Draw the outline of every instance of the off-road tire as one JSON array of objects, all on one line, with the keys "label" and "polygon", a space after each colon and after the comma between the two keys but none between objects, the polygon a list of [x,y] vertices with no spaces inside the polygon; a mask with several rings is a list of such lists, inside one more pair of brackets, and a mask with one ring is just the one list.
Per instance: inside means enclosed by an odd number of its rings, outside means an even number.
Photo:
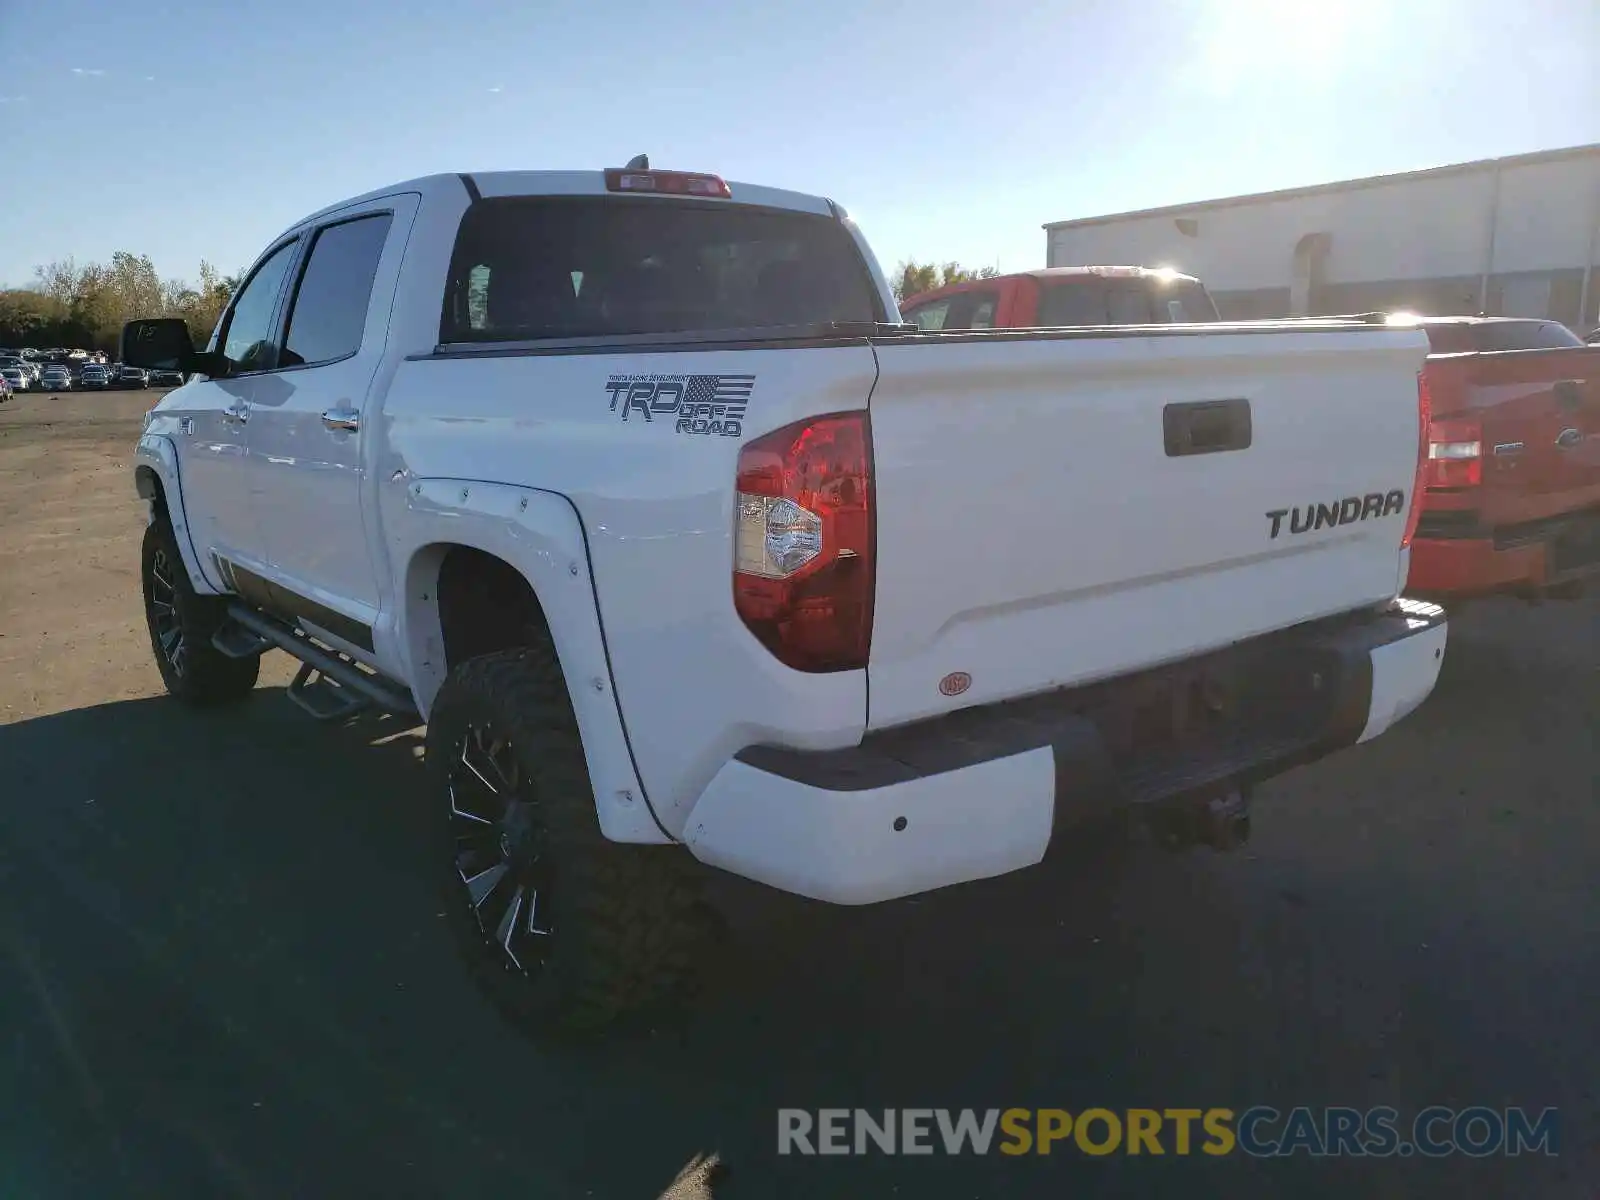
[{"label": "off-road tire", "polygon": [[[426,746],[428,793],[434,828],[433,846],[446,919],[471,976],[501,1013],[528,1033],[561,1036],[593,1034],[624,1015],[679,996],[711,933],[692,860],[680,846],[617,844],[602,835],[586,761],[562,671],[547,635],[540,629],[528,646],[476,657],[455,667],[442,687],[430,712]],[[541,966],[527,971],[517,970],[476,914],[459,866],[461,820],[453,815],[452,775],[465,740],[487,724],[511,742],[502,753],[515,756],[515,796],[531,810],[540,863],[555,915]]]},{"label": "off-road tire", "polygon": [[[141,588],[153,655],[169,694],[194,707],[214,707],[237,702],[249,694],[256,684],[260,664],[257,656],[240,659],[230,658],[212,646],[212,637],[226,618],[226,599],[195,593],[169,523],[163,514],[145,528],[141,556]],[[172,626],[162,626],[171,615],[163,609],[169,597],[184,653],[176,658],[164,641],[164,634],[170,638]]]}]

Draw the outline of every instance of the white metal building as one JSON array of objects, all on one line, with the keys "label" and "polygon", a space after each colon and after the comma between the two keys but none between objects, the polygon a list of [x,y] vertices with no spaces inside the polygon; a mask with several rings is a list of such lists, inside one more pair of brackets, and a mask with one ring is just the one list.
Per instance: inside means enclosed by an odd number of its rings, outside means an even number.
[{"label": "white metal building", "polygon": [[1583,333],[1600,325],[1600,271],[1594,267],[1600,244],[1600,143],[1372,178],[1047,224],[1047,265],[1120,264],[1173,267],[1200,277],[1212,291],[1224,316],[1239,319],[1403,309],[1435,315],[1476,313],[1552,317]]}]

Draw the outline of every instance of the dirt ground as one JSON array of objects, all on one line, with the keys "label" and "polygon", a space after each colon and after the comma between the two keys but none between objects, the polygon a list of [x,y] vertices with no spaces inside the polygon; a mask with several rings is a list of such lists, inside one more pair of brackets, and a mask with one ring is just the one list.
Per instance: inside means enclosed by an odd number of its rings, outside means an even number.
[{"label": "dirt ground", "polygon": [[[1088,853],[1042,869],[870,910],[829,910],[755,894],[736,905],[733,938],[694,1009],[591,1049],[554,1051],[506,1031],[456,970],[426,877],[425,818],[416,802],[418,731],[375,720],[333,730],[312,724],[280,695],[293,666],[280,655],[247,705],[226,714],[191,715],[162,696],[140,613],[136,567],[142,509],[133,492],[129,457],[150,392],[19,398],[0,407],[0,1038],[0,1196],[656,1196],[692,1162],[715,1153],[727,1169],[716,1196],[1592,1197],[1600,1172],[1596,1126],[1600,1047],[1600,604],[1489,605],[1454,618],[1442,682],[1423,709],[1383,738],[1272,782],[1258,801],[1253,842],[1238,854]],[[1065,1145],[1049,1156],[779,1158],[777,1108],[1393,1107],[1408,1115],[1430,1105],[1557,1108],[1559,1156],[1351,1159],[1086,1156]],[[702,1166],[679,1192],[707,1195]]]}]

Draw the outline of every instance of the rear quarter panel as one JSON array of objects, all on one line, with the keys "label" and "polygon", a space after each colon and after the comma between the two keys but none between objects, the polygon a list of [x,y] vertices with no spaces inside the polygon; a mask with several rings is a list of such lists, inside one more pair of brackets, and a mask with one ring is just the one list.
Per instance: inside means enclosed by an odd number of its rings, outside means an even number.
[{"label": "rear quarter panel", "polygon": [[[403,478],[386,491],[381,513],[392,544],[409,522],[404,494],[446,479],[460,492],[476,482],[511,483],[567,498],[580,518],[610,672],[640,782],[662,826],[677,837],[692,803],[719,768],[741,748],[763,742],[817,749],[856,745],[866,721],[866,671],[809,676],[781,665],[746,629],[734,611],[732,593],[734,482],[740,445],[800,418],[864,408],[876,373],[872,349],[864,343],[807,348],[716,350],[615,354],[502,354],[420,359],[401,364],[385,402],[382,458],[373,465],[378,479]],[[613,376],[651,377],[753,375],[747,414],[732,435],[683,430],[675,413],[654,410],[672,399],[670,391],[614,405]],[[534,560],[546,552],[530,540],[516,552]],[[569,674],[572,688],[590,684]]]}]

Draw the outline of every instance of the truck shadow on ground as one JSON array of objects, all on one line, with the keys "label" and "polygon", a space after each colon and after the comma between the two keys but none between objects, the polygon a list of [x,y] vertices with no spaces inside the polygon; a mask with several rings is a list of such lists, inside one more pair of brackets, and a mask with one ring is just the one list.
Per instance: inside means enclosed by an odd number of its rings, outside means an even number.
[{"label": "truck shadow on ground", "polygon": [[[1476,927],[1471,939],[1451,937],[1460,915],[1407,872],[1404,821],[1388,854],[1347,833],[1350,805],[1373,815],[1399,804],[1478,723],[1592,693],[1593,663],[1573,660],[1565,683],[1526,677],[1468,705],[1454,697],[1504,672],[1467,637],[1434,700],[1391,736],[1270,786],[1274,832],[1240,856],[1084,849],[1039,870],[869,910],[831,910],[719,880],[733,931],[692,1005],[594,1046],[557,1049],[509,1031],[457,971],[432,889],[417,730],[377,720],[331,729],[311,725],[272,688],[230,712],[197,715],[164,698],[112,704],[0,727],[0,977],[13,1051],[0,1070],[16,1118],[0,1134],[0,1186],[4,1194],[421,1195],[656,1196],[690,1159],[717,1153],[730,1169],[716,1196],[956,1195],[1111,1190],[1223,1196],[1258,1184],[1306,1195],[1348,1195],[1352,1174],[1234,1158],[1197,1171],[1127,1159],[778,1159],[778,1107],[939,1107],[1428,1102],[1536,1093],[1564,1063],[1598,1061],[1552,994],[1575,970],[1561,935]],[[1455,1162],[1407,1185],[1407,1195],[1484,1184],[1496,1167]],[[712,1194],[703,1161],[674,1195]],[[1502,1028],[1549,1031],[1500,1048],[1492,1035]],[[1481,977],[1486,954],[1504,977]],[[1457,987],[1481,989],[1464,1009]]]}]

